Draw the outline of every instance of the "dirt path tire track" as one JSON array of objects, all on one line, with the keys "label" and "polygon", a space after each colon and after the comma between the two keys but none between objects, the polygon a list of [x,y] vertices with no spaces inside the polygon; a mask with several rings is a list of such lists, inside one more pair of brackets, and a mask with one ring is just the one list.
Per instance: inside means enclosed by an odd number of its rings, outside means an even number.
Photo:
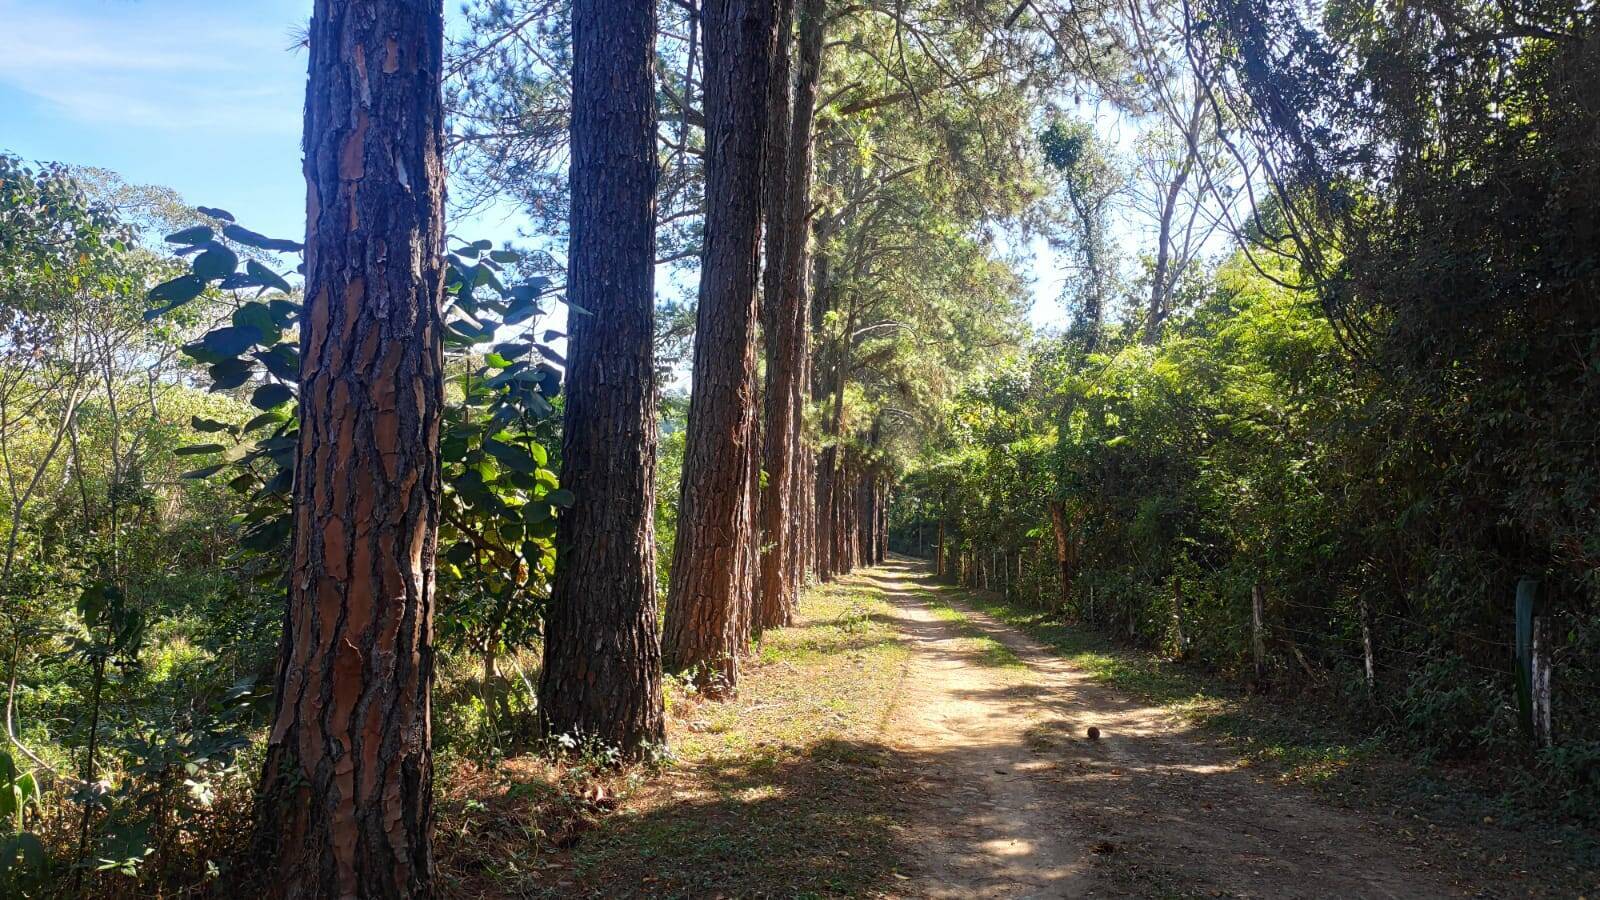
[{"label": "dirt path tire track", "polygon": [[[1240,766],[1238,752],[1193,730],[1172,714],[1099,684],[1017,630],[961,605],[954,592],[938,586],[920,564],[898,560],[853,577],[884,593],[896,610],[896,626],[915,650],[896,717],[886,737],[911,765],[911,879],[904,884],[904,896],[985,898],[1155,896],[1419,898],[1474,895],[1472,889],[1448,883],[1379,823],[1261,779]],[[941,613],[927,592],[959,611],[964,621]],[[1102,731],[1099,742],[1084,737],[1090,724]]]}]

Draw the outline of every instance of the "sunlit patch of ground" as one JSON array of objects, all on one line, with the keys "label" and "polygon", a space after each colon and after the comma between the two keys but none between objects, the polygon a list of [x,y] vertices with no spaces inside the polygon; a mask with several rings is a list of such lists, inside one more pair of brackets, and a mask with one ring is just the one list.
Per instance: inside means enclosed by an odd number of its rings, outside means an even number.
[{"label": "sunlit patch of ground", "polygon": [[743,665],[738,697],[728,703],[705,700],[675,681],[667,688],[671,758],[658,768],[614,774],[531,759],[513,761],[496,773],[462,773],[481,782],[468,791],[486,799],[457,803],[443,816],[441,866],[448,895],[458,897],[689,896],[858,896],[882,893],[897,880],[896,821],[905,808],[894,795],[902,767],[880,740],[891,715],[910,652],[897,636],[883,595],[848,581],[808,590],[796,626],[768,633]]}]

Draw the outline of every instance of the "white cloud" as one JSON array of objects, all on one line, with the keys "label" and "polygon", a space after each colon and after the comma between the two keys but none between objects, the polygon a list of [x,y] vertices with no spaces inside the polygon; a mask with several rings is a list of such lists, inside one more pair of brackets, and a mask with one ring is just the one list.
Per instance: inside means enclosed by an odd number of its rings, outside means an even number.
[{"label": "white cloud", "polygon": [[296,21],[290,16],[275,27],[245,20],[243,11],[221,4],[208,11],[156,2],[122,3],[52,3],[47,0],[0,0],[0,82],[39,99],[64,116],[98,124],[178,130],[191,128],[220,129],[249,134],[298,133],[305,57],[289,51],[288,27]]}]

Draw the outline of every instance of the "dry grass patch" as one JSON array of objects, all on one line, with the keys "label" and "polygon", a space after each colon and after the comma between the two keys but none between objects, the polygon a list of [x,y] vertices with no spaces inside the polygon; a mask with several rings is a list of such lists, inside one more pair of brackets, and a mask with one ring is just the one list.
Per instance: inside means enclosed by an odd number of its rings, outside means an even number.
[{"label": "dry grass patch", "polygon": [[690,896],[787,897],[866,896],[886,893],[896,881],[900,805],[896,788],[907,780],[904,766],[883,741],[911,652],[898,638],[882,592],[848,580],[807,591],[797,625],[768,634],[744,664],[738,698],[725,703],[706,700],[675,681],[667,686],[671,758],[657,766],[616,772],[584,761],[513,760],[489,773],[465,768],[450,775],[452,800],[440,802],[440,868],[450,897]]}]

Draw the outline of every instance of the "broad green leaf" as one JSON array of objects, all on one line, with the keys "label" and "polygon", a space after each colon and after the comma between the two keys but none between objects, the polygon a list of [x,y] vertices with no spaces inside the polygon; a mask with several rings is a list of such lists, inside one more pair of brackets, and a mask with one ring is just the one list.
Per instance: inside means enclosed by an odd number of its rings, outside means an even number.
[{"label": "broad green leaf", "polygon": [[518,374],[527,371],[527,364],[523,362],[516,362],[503,369],[497,374],[485,380],[484,385],[489,388],[498,388],[516,378]]},{"label": "broad green leaf", "polygon": [[247,433],[272,424],[281,424],[290,418],[288,413],[276,410],[269,410],[254,417],[245,424],[242,430]]},{"label": "broad green leaf", "polygon": [[297,382],[299,377],[300,359],[298,349],[291,344],[281,343],[266,351],[259,351],[254,354],[273,375],[288,382]]},{"label": "broad green leaf", "polygon": [[251,398],[252,405],[265,410],[272,409],[293,399],[294,395],[292,390],[286,385],[278,383],[267,383],[256,389]]},{"label": "broad green leaf", "polygon": [[230,357],[208,349],[202,341],[189,343],[182,346],[181,351],[187,356],[199,363],[208,364],[219,363]]},{"label": "broad green leaf", "polygon": [[535,472],[539,466],[538,462],[530,452],[522,447],[491,439],[484,442],[484,450],[496,459],[514,471],[527,472]]},{"label": "broad green leaf", "polygon": [[22,806],[28,803],[37,803],[42,795],[36,779],[32,771],[22,773],[14,779],[14,786],[17,794],[20,798]]},{"label": "broad green leaf", "polygon": [[254,367],[249,361],[234,358],[224,360],[210,367],[208,371],[213,382],[211,389],[214,392],[238,387],[248,381],[254,372]]},{"label": "broad green leaf", "polygon": [[223,235],[236,242],[249,246],[274,252],[298,252],[304,249],[301,243],[291,240],[270,238],[250,230],[234,224],[230,224],[224,228]]},{"label": "broad green leaf", "polygon": [[271,335],[279,330],[274,320],[269,307],[264,303],[257,301],[250,301],[235,310],[231,318],[232,323],[236,326],[253,328],[263,336]]},{"label": "broad green leaf", "polygon": [[263,339],[261,331],[250,325],[234,325],[213,330],[203,337],[202,343],[206,349],[223,357],[233,357],[238,356]]},{"label": "broad green leaf", "polygon": [[478,270],[474,283],[475,287],[490,287],[503,297],[507,292],[504,286],[492,270],[487,266],[481,266]]},{"label": "broad green leaf", "polygon": [[519,301],[512,304],[503,318],[504,324],[509,325],[517,324],[532,318],[543,311],[539,304],[529,301]]},{"label": "broad green leaf", "polygon": [[188,245],[194,245],[203,244],[213,239],[215,233],[211,227],[203,225],[197,225],[168,235],[163,239],[169,243]]},{"label": "broad green leaf", "polygon": [[194,260],[191,267],[193,274],[202,279],[211,280],[223,278],[234,273],[238,263],[238,257],[232,250],[220,244],[212,244]]},{"label": "broad green leaf", "polygon": [[273,298],[268,300],[268,305],[273,315],[274,320],[280,328],[285,328],[297,320],[301,312],[302,308],[300,303],[283,298]]},{"label": "broad green leaf", "polygon": [[162,305],[144,312],[144,320],[150,321],[174,309],[191,301],[205,290],[205,282],[192,274],[186,274],[158,285],[147,294],[147,299]]},{"label": "broad green leaf", "polygon": [[287,293],[292,292],[292,287],[282,276],[254,260],[248,260],[246,264],[247,272],[265,285]]}]

